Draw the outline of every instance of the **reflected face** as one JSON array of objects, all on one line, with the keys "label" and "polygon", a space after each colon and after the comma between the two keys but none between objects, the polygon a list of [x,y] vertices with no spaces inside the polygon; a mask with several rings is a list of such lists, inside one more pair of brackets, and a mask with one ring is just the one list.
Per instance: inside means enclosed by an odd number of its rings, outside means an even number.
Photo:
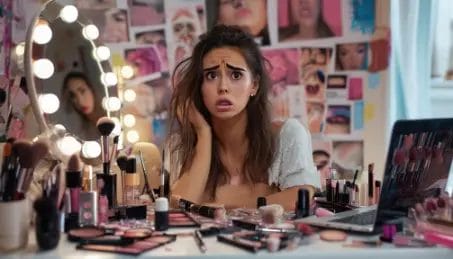
[{"label": "reflected face", "polygon": [[253,78],[251,71],[248,66],[245,59],[239,49],[230,47],[223,47],[214,49],[207,53],[203,59],[203,82],[201,88],[203,101],[213,118],[222,119],[228,119],[240,114],[244,111],[251,95],[255,95],[258,88],[257,83]]},{"label": "reflected face", "polygon": [[320,13],[320,8],[321,4],[319,0],[291,0],[290,4],[291,6],[291,13],[294,18],[298,20],[298,24],[302,27],[316,28],[317,24]]},{"label": "reflected face", "polygon": [[95,100],[93,91],[92,90],[83,79],[77,78],[73,78],[68,81],[67,91],[68,91],[71,102],[76,110],[81,113],[85,115],[91,114],[94,110],[94,104]]},{"label": "reflected face", "polygon": [[364,69],[365,64],[366,51],[367,51],[365,43],[354,43],[350,44],[344,44],[340,45],[338,49],[338,53],[339,61],[341,65],[343,70],[355,70]]},{"label": "reflected face", "polygon": [[246,28],[253,36],[257,36],[265,27],[267,23],[267,19],[266,0],[220,0],[218,23],[228,25],[237,25],[241,27]]}]

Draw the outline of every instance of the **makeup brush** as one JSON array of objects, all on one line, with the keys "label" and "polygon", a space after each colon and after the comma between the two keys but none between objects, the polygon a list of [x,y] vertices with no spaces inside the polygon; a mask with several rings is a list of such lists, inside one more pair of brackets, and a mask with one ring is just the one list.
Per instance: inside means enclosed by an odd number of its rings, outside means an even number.
[{"label": "makeup brush", "polygon": [[3,160],[0,175],[0,196],[2,196],[5,186],[5,178],[6,176],[9,163],[9,162],[11,155],[12,144],[7,142],[7,143],[4,144],[3,153]]},{"label": "makeup brush", "polygon": [[155,202],[156,198],[154,191],[150,185],[149,186],[148,179],[148,175],[144,161],[143,155],[141,151],[139,151],[139,157],[141,164],[143,172],[144,178],[144,182],[145,182],[144,186],[144,190],[148,190],[147,191],[151,197],[152,201]]},{"label": "makeup brush", "polygon": [[120,169],[121,173],[121,181],[122,193],[123,193],[122,197],[122,201],[124,204],[126,200],[125,195],[126,194],[125,189],[125,182],[124,184],[125,179],[124,175],[125,173],[128,162],[127,163],[128,158],[124,155],[119,155],[116,160],[117,164]]},{"label": "makeup brush", "polygon": [[119,135],[118,135],[113,138],[113,146],[111,151],[110,160],[115,160],[117,155],[118,149],[117,151],[119,139]]},{"label": "makeup brush", "polygon": [[34,169],[38,164],[42,158],[43,158],[48,154],[49,150],[49,146],[47,142],[43,140],[38,140],[32,144],[32,163],[31,168],[28,172],[24,187],[25,192],[27,192],[29,188],[33,178],[33,175]]},{"label": "makeup brush", "polygon": [[27,156],[31,156],[31,143],[27,141],[23,140],[19,140],[12,145],[11,150],[11,155],[5,171],[4,179],[5,187],[4,185],[3,200],[8,201],[12,200],[16,191],[17,184],[17,180],[22,178],[20,174],[19,176],[20,168],[18,162],[18,158],[20,154],[26,154]]},{"label": "makeup brush", "polygon": [[103,166],[104,174],[109,174],[110,172],[110,166],[109,149],[109,145],[108,138],[115,126],[114,122],[111,118],[107,117],[101,117],[97,122],[96,126],[101,135],[102,155]]},{"label": "makeup brush", "polygon": [[[12,196],[14,200],[18,200],[24,198],[24,194],[26,190],[25,188],[27,179],[28,179],[29,175],[33,169],[33,153],[32,144],[28,142],[24,142],[24,145],[19,147],[21,153],[17,153],[18,155],[18,159],[19,165],[16,169],[16,173],[18,169],[17,184],[15,189],[15,193]],[[17,141],[20,143],[22,142]]]}]

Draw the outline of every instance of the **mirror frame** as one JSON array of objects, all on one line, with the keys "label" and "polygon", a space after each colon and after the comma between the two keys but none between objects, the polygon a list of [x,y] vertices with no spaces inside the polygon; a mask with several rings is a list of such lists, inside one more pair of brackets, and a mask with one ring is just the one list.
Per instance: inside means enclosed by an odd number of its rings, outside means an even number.
[{"label": "mirror frame", "polygon": [[[24,63],[24,67],[27,85],[28,93],[34,116],[38,124],[39,130],[41,133],[49,130],[49,126],[47,121],[45,120],[43,112],[39,104],[38,95],[36,88],[35,78],[34,74],[32,53],[33,47],[33,34],[35,27],[41,16],[43,12],[49,4],[53,3],[60,4],[55,0],[47,0],[42,6],[39,10],[33,17],[27,29],[26,37],[25,42]],[[101,74],[106,72],[101,63],[101,61],[95,58],[96,62]],[[107,86],[103,85],[104,97],[110,98],[108,88]],[[72,132],[66,130],[66,132],[84,142],[90,140],[82,139],[78,136]],[[81,18],[80,15],[74,23],[78,23],[82,29],[85,24],[81,22]],[[89,43],[93,48],[96,48],[96,45],[93,40],[89,39],[84,39],[90,42]],[[107,117],[111,117],[111,112],[109,108],[105,109]],[[114,70],[110,63],[109,65],[113,73]],[[122,112],[117,111],[119,115]],[[56,19],[60,19],[57,15]],[[63,3],[62,7],[66,5]],[[48,21],[50,25],[51,21]],[[115,86],[118,87],[118,84]]]}]

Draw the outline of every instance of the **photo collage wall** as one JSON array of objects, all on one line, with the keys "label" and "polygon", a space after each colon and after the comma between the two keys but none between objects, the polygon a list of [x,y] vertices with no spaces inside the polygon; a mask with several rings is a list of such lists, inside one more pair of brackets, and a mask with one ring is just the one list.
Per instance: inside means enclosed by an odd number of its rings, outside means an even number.
[{"label": "photo collage wall", "polygon": [[[351,177],[355,170],[364,168],[364,146],[363,137],[366,108],[366,89],[371,87],[369,77],[386,70],[388,65],[390,29],[380,27],[377,21],[380,13],[374,0],[164,0],[78,0],[74,3],[79,9],[80,14],[90,19],[100,30],[100,41],[112,49],[112,60],[120,59],[134,68],[134,77],[126,82],[126,87],[135,90],[136,101],[123,103],[123,115],[132,113],[136,118],[135,129],[139,131],[141,141],[149,141],[162,145],[168,129],[168,112],[171,89],[170,81],[173,68],[183,59],[190,56],[199,36],[216,24],[239,25],[251,33],[262,48],[263,54],[268,61],[268,70],[273,84],[269,96],[272,106],[272,116],[274,120],[284,120],[288,118],[296,118],[310,130],[312,137],[313,155],[316,164],[323,177],[329,173],[329,167],[336,168],[341,177]],[[376,37],[378,31],[383,32],[384,37]]]}]

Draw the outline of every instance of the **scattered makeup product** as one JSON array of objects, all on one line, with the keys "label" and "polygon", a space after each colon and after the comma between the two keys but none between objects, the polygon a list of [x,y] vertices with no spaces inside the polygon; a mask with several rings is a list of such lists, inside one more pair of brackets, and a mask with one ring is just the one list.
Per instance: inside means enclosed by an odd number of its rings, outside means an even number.
[{"label": "scattered makeup product", "polygon": [[206,217],[218,220],[222,220],[226,219],[226,212],[225,208],[221,207],[215,207],[207,206],[203,205],[191,204],[189,210],[192,213],[200,215]]},{"label": "scattered makeup product", "polygon": [[394,237],[392,242],[395,246],[400,247],[431,247],[435,245],[436,244],[430,243],[429,243],[423,239],[417,238],[416,238],[412,235],[408,235],[401,233],[396,233]]},{"label": "scattered makeup product", "polygon": [[318,217],[325,217],[334,215],[335,213],[332,212],[324,208],[320,207],[319,207],[315,209],[315,215]]},{"label": "scattered makeup product", "polygon": [[194,204],[196,204],[192,202],[181,198],[178,201],[178,208],[184,211],[190,211],[190,206]]},{"label": "scattered makeup product", "polygon": [[76,153],[70,156],[67,166],[66,175],[66,187],[69,188],[71,201],[71,212],[79,212],[79,200],[81,188],[82,174],[82,163],[78,154]]},{"label": "scattered makeup product", "polygon": [[151,229],[145,228],[140,228],[136,229],[132,228],[134,229],[129,229],[125,230],[123,234],[121,236],[125,238],[136,239],[142,239],[150,237],[153,233]]},{"label": "scattered makeup product", "polygon": [[132,156],[128,158],[126,167],[125,182],[125,189],[123,190],[126,194],[126,198],[125,203],[128,204],[133,204],[137,203],[139,195],[140,195],[139,184],[140,186],[140,180],[139,176],[136,172],[136,160],[135,156]]},{"label": "scattered makeup product", "polygon": [[332,179],[328,178],[326,180],[326,200],[329,202],[333,201],[332,200],[333,195],[332,192]]},{"label": "scattered makeup product", "polygon": [[124,246],[110,245],[96,245],[92,244],[82,245],[77,246],[78,249],[94,251],[107,252],[132,255],[139,255],[144,252],[160,247],[164,245],[176,241],[176,235],[157,235],[146,238],[142,240],[136,241],[129,245]]},{"label": "scattered makeup product", "polygon": [[301,218],[309,216],[310,208],[310,198],[309,191],[301,188],[301,189],[298,190],[298,199],[295,206],[296,210],[295,211],[295,218]]},{"label": "scattered makeup product", "polygon": [[108,174],[98,173],[96,174],[98,189],[98,193],[99,197],[103,196],[107,197],[108,203],[108,209],[109,209],[117,207],[116,186],[116,174]]},{"label": "scattered makeup product", "polygon": [[255,231],[259,227],[259,223],[257,222],[253,222],[242,220],[237,219],[233,219],[232,222],[233,226],[239,227],[243,229]]},{"label": "scattered makeup product", "polygon": [[117,220],[126,219],[136,219],[138,220],[147,218],[147,206],[145,205],[135,205],[133,206],[122,206],[115,208],[115,216]]},{"label": "scattered makeup product", "polygon": [[367,205],[373,205],[374,199],[373,197],[374,193],[374,176],[373,172],[374,168],[374,163],[370,163],[368,166],[368,202],[369,204]]},{"label": "scattered makeup product", "polygon": [[36,236],[36,240],[40,250],[49,250],[54,248],[58,245],[60,238],[60,231],[59,216],[55,201],[56,200],[46,197],[42,197],[34,202],[33,206],[36,212],[35,232]]},{"label": "scattered makeup product", "polygon": [[146,169],[145,162],[143,156],[143,154],[140,149],[139,152],[139,158],[143,172],[144,178],[144,191],[141,193],[148,193],[148,194],[151,198],[151,199],[154,203],[157,197],[153,189],[149,184],[148,179],[148,174]]},{"label": "scattered makeup product", "polygon": [[207,248],[202,238],[202,236],[199,230],[195,230],[194,233],[194,238],[196,242],[198,247],[199,247],[200,252],[205,253],[207,250]]},{"label": "scattered makeup product", "polygon": [[263,206],[266,206],[267,204],[267,202],[265,197],[258,197],[257,200],[257,209],[258,209]]},{"label": "scattered makeup product", "polygon": [[279,236],[271,235],[266,239],[267,249],[270,252],[275,252],[279,250],[281,241]]},{"label": "scattered makeup product", "polygon": [[262,248],[262,246],[261,242],[254,241],[238,238],[230,234],[221,234],[217,236],[217,240],[220,242],[226,243],[245,250],[251,252],[255,253]]},{"label": "scattered makeup product", "polygon": [[263,206],[258,209],[259,212],[261,216],[263,223],[268,224],[277,224],[281,222],[283,217],[284,210],[282,206],[278,204],[271,204],[269,205]]},{"label": "scattered makeup product", "polygon": [[100,237],[104,235],[105,231],[102,229],[94,227],[85,227],[87,228],[83,228],[71,229],[68,233],[68,240],[72,242],[78,242],[85,239],[90,239]]},{"label": "scattered makeup product", "polygon": [[197,221],[186,212],[177,210],[173,211],[169,211],[169,227],[199,227],[200,225]]},{"label": "scattered makeup product", "polygon": [[353,240],[349,243],[347,243],[343,244],[343,247],[352,247],[359,248],[374,247],[378,247],[382,246],[382,242],[379,240]]},{"label": "scattered makeup product", "polygon": [[83,239],[78,243],[81,245],[103,245],[122,246],[131,245],[134,241],[134,239],[129,238],[125,238],[121,236],[115,236],[111,235],[109,236],[104,236],[88,239]]},{"label": "scattered makeup product", "polygon": [[88,188],[90,189],[80,192],[79,201],[79,224],[81,227],[94,226],[98,226],[98,194],[93,188],[92,180],[93,178],[93,174],[92,170],[88,170],[88,183],[89,181]]},{"label": "scattered makeup product", "polygon": [[164,231],[168,229],[169,225],[169,215],[168,211],[169,207],[167,198],[163,197],[159,197],[161,198],[156,199],[155,206],[155,229],[158,231]]},{"label": "scattered makeup product", "polygon": [[320,232],[319,233],[320,239],[326,241],[337,242],[346,240],[347,236],[347,235],[345,232],[336,230],[324,230]]},{"label": "scattered makeup product", "polygon": [[[109,204],[108,197],[101,191],[99,195],[98,208],[98,223],[101,224],[106,223],[108,222],[108,218]],[[102,188],[97,188],[102,190],[103,182],[102,184],[97,184]]]},{"label": "scattered makeup product", "polygon": [[397,227],[395,224],[389,223],[385,223],[382,227],[382,235],[380,236],[380,240],[386,242],[392,242],[393,238],[395,235],[397,231]]}]

